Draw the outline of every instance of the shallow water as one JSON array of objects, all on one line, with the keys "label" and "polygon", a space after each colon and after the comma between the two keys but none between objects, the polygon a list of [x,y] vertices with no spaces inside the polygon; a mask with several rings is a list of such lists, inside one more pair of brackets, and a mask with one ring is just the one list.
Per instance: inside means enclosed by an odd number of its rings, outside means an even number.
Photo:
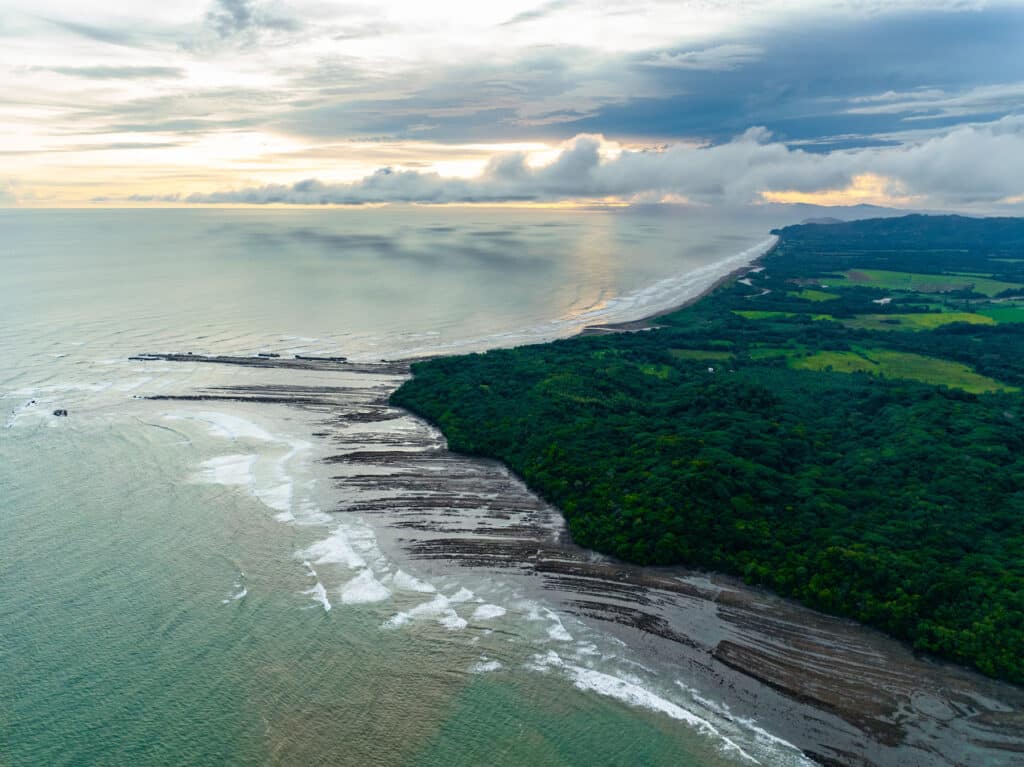
[{"label": "shallow water", "polygon": [[[129,361],[139,351],[341,354],[365,360],[452,349],[473,349],[570,334],[586,323],[634,318],[683,299],[723,270],[722,262],[762,243],[772,223],[752,217],[673,217],[612,212],[409,208],[359,211],[0,211],[0,407],[0,764],[285,764],[710,765],[799,763],[792,749],[733,721],[687,691],[686,680],[643,668],[627,647],[496,581],[458,572],[429,579],[383,550],[372,520],[333,512],[345,499],[318,461],[331,448],[313,436],[320,416],[285,406],[154,401],[142,397],[247,383],[345,386],[339,374]],[[418,423],[404,418],[388,428],[416,430]],[[370,385],[395,385],[386,375]]]}]

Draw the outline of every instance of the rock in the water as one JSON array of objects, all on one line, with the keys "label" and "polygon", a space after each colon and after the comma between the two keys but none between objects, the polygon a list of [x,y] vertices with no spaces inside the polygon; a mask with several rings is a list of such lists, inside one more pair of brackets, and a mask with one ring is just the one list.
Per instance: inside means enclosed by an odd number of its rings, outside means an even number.
[{"label": "rock in the water", "polygon": [[57,409],[53,411],[53,415],[56,416],[61,416],[65,417],[68,415],[68,411],[65,409]]}]

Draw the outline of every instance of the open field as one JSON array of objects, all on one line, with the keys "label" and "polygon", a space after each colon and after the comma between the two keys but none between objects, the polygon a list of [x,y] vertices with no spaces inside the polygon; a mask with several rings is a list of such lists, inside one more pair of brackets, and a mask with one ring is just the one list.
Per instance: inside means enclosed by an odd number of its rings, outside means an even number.
[{"label": "open field", "polygon": [[1024,305],[1009,305],[1005,306],[994,306],[989,308],[979,309],[978,313],[992,319],[998,324],[1015,323],[1024,323]]},{"label": "open field", "polygon": [[797,292],[789,292],[788,295],[798,298],[814,302],[825,302],[841,298],[838,294],[812,289],[805,289]]},{"label": "open field", "polygon": [[957,291],[970,289],[977,293],[989,296],[994,296],[1007,290],[1023,289],[1024,285],[996,280],[987,277],[965,276],[953,274],[931,274],[867,269],[846,271],[841,278],[828,278],[829,287],[848,285],[927,293],[937,293]]},{"label": "open field", "polygon": [[936,385],[943,385],[977,394],[996,391],[1017,391],[1017,389],[976,373],[969,367],[960,363],[928,356],[876,348],[863,349],[859,348],[853,351],[821,351],[809,356],[792,358],[788,364],[795,369],[848,373],[863,372],[887,377],[908,379]]},{"label": "open field", "polygon": [[851,328],[871,330],[904,330],[913,331],[928,330],[954,323],[966,323],[980,325],[995,325],[997,320],[985,314],[962,312],[946,312],[942,313],[880,314],[861,315],[848,319],[842,320],[843,324]]},{"label": "open field", "polygon": [[809,317],[814,320],[835,320],[833,316],[826,314],[804,314],[797,312],[769,311],[745,310],[735,310],[733,313],[746,319],[753,320],[782,319],[803,316]]}]

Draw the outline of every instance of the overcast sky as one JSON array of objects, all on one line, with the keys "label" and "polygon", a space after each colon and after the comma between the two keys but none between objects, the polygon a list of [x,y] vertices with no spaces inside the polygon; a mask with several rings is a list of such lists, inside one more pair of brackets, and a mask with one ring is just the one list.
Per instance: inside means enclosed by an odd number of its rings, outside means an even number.
[{"label": "overcast sky", "polygon": [[0,19],[0,205],[64,205],[254,203],[508,202],[558,204],[671,200],[702,204],[799,201],[842,204],[865,202],[920,208],[1024,213],[1024,4],[960,0],[738,0],[474,2],[331,2],[327,0],[138,0],[122,4],[61,0],[4,0]]}]

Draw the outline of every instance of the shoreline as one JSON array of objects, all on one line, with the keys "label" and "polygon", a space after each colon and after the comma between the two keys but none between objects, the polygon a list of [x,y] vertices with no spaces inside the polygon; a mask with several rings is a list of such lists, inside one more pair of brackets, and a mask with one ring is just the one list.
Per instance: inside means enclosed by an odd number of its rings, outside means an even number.
[{"label": "shoreline", "polygon": [[[952,664],[914,655],[904,644],[854,622],[821,614],[728,576],[678,567],[644,567],[618,562],[569,542],[562,513],[533,493],[500,462],[451,453],[443,434],[421,419],[388,403],[390,387],[379,387],[380,374],[395,380],[409,376],[408,364],[348,366],[318,361],[260,360],[252,367],[346,373],[352,380],[366,378],[366,387],[249,386],[163,395],[159,399],[222,400],[298,408],[320,414],[322,423],[314,434],[328,447],[325,465],[335,506],[330,513],[367,520],[389,559],[422,577],[444,578],[465,570],[483,579],[512,584],[516,590],[622,643],[665,684],[674,679],[720,721],[734,722],[790,745],[817,764],[883,767],[979,764],[1011,766],[1024,754],[1024,690]],[[189,355],[151,355],[161,360],[251,365],[249,358],[199,358]],[[417,425],[412,433],[392,427],[400,421]]]},{"label": "shoreline", "polygon": [[[283,405],[332,414],[313,435],[330,443],[326,464],[342,505],[332,512],[367,518],[388,558],[420,576],[443,579],[464,569],[483,579],[500,579],[540,602],[623,644],[662,680],[672,679],[719,721],[739,722],[781,747],[785,744],[817,764],[879,767],[981,764],[1011,767],[1024,753],[1024,690],[948,662],[913,653],[906,644],[848,619],[822,614],[729,575],[681,567],[636,566],[572,544],[561,512],[528,489],[523,481],[500,462],[449,452],[444,434],[425,420],[388,402],[391,389],[337,397],[338,392],[227,387],[218,391],[156,396],[152,399],[225,400]],[[138,356],[142,361],[195,362],[340,373],[369,378],[382,374],[405,380],[416,358],[385,363],[345,363],[324,359],[236,358],[177,354]],[[691,306],[759,267],[778,246],[778,240],[753,259],[722,274],[685,301],[634,320],[583,327],[575,336],[641,331],[659,327],[658,318]],[[419,423],[414,437],[389,430],[396,418]],[[345,423],[367,426],[355,441],[345,435]]]},{"label": "shoreline", "polygon": [[761,261],[771,255],[778,246],[779,240],[777,239],[769,248],[746,264],[735,268],[715,280],[697,294],[680,303],[634,320],[587,325],[575,335],[578,336],[588,336],[612,334],[617,333],[647,331],[661,326],[655,322],[659,318],[689,308],[724,286],[742,277],[762,265]]}]

